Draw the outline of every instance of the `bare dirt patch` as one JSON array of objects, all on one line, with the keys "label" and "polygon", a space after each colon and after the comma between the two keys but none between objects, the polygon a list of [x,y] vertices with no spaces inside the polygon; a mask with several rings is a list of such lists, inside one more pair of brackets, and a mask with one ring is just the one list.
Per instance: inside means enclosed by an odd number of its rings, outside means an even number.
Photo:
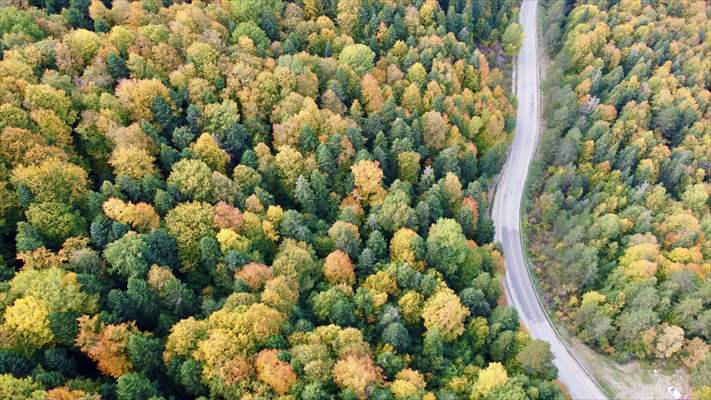
[{"label": "bare dirt patch", "polygon": [[601,385],[616,399],[646,400],[651,399],[673,399],[666,390],[670,386],[676,387],[686,398],[690,398],[691,388],[686,370],[671,365],[654,365],[637,361],[632,361],[625,363],[618,363],[606,356],[596,353],[576,338],[566,337],[566,339],[573,349],[584,361],[589,369]]}]

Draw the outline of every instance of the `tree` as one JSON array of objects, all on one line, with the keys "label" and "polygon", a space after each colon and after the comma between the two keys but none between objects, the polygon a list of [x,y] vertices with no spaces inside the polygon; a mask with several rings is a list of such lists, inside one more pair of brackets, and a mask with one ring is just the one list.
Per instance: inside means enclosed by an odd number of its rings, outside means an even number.
[{"label": "tree", "polygon": [[378,82],[370,73],[366,73],[361,80],[361,89],[366,111],[371,114],[377,113],[383,108],[385,99],[384,98],[383,93]]},{"label": "tree", "polygon": [[684,341],[684,330],[680,327],[664,323],[661,326],[661,335],[657,338],[656,351],[657,358],[666,359],[670,358],[682,348]]},{"label": "tree", "polygon": [[344,47],[339,56],[339,61],[351,67],[357,74],[362,75],[372,69],[375,54],[368,46],[361,44],[355,44]]},{"label": "tree", "polygon": [[116,88],[116,96],[120,105],[126,110],[133,121],[145,120],[149,120],[154,118],[151,106],[156,96],[159,96],[166,100],[171,107],[175,106],[168,100],[171,99],[168,89],[164,86],[162,82],[156,79],[146,79],[142,80],[130,79],[123,79]]},{"label": "tree", "polygon": [[453,277],[458,270],[461,264],[465,261],[467,253],[467,243],[461,228],[457,222],[451,219],[441,219],[431,226],[426,242],[427,246],[427,254],[429,262],[448,277]]},{"label": "tree", "polygon": [[50,328],[49,313],[49,307],[45,301],[31,296],[27,296],[17,300],[5,310],[4,317],[4,322],[0,327],[5,333],[10,335],[12,341],[18,348],[25,349],[32,351],[40,348],[53,341],[53,336]]},{"label": "tree", "polygon": [[233,3],[233,12],[238,21],[242,22],[243,21],[264,22],[264,19],[277,16],[281,14],[283,8],[283,4],[281,0],[269,0],[265,1],[253,0],[245,0],[247,1]]},{"label": "tree", "polygon": [[278,395],[284,395],[297,380],[297,376],[292,369],[291,365],[279,359],[277,350],[270,350],[264,349],[256,357],[255,363],[259,380],[267,383]]},{"label": "tree", "polygon": [[351,223],[342,221],[337,221],[328,229],[328,234],[335,246],[337,248],[343,251],[352,257],[357,257],[360,252],[361,243],[359,230],[357,226]]},{"label": "tree", "polygon": [[404,227],[415,227],[415,211],[409,205],[410,200],[408,195],[402,190],[394,189],[385,198],[381,206],[379,215],[377,216],[379,225],[387,232],[393,232]]},{"label": "tree", "polygon": [[308,290],[313,286],[319,267],[315,260],[311,249],[306,244],[290,239],[286,239],[281,245],[277,253],[272,266],[272,271],[274,275],[282,275],[296,279],[300,282],[299,286],[301,291]]},{"label": "tree", "polygon": [[397,322],[392,322],[387,325],[383,331],[381,336],[383,343],[389,344],[396,348],[399,351],[406,351],[410,344],[411,339],[407,330],[403,325]]},{"label": "tree", "polygon": [[74,164],[53,158],[34,165],[24,166],[19,166],[12,171],[12,182],[16,187],[23,186],[29,190],[34,200],[40,202],[55,202],[67,204],[75,204],[83,199],[88,192],[88,176],[85,170]]},{"label": "tree", "polygon": [[151,398],[159,394],[149,379],[139,373],[129,373],[124,375],[123,375],[117,379],[117,387],[116,392],[118,400],[135,400]]},{"label": "tree", "polygon": [[360,398],[366,398],[366,392],[375,385],[382,379],[380,370],[368,355],[361,356],[355,355],[349,355],[336,363],[333,368],[333,380],[342,388],[352,389]]},{"label": "tree", "polygon": [[520,24],[514,22],[507,27],[503,34],[502,39],[502,43],[504,50],[507,55],[511,57],[515,57],[518,53],[521,47],[523,38],[524,37],[523,30]]},{"label": "tree", "polygon": [[152,175],[156,173],[155,162],[155,157],[150,154],[148,150],[135,146],[131,145],[117,148],[113,151],[109,160],[109,163],[114,169],[116,176],[125,175],[135,179],[140,179],[146,176]]},{"label": "tree", "polygon": [[390,243],[390,253],[393,260],[405,262],[414,268],[419,269],[423,267],[422,257],[423,258],[424,243],[421,237],[413,230],[406,228],[402,228],[395,232]]},{"label": "tree", "polygon": [[65,122],[71,125],[76,119],[76,111],[72,109],[71,101],[63,91],[52,87],[46,84],[41,84],[37,85],[31,84],[25,88],[25,99],[23,104],[28,110],[32,111],[42,109],[51,110]]},{"label": "tree", "polygon": [[197,202],[179,204],[168,213],[165,218],[166,227],[171,236],[176,240],[181,264],[181,270],[186,271],[194,269],[199,259],[200,243],[200,239],[205,236],[209,236],[213,234],[213,222],[214,216],[213,207],[207,203]]},{"label": "tree", "polygon": [[470,398],[473,399],[477,399],[487,395],[499,387],[505,384],[508,380],[508,375],[502,364],[497,362],[490,363],[486,368],[480,371],[478,378],[472,390]]},{"label": "tree", "polygon": [[116,325],[109,324],[105,324],[98,319],[98,315],[90,318],[86,315],[79,318],[79,333],[76,339],[76,345],[90,358],[98,363],[99,370],[103,373],[117,378],[127,373],[132,369],[132,365],[128,357],[127,348],[130,335],[137,330],[134,325],[125,323]]},{"label": "tree", "polygon": [[354,180],[354,196],[360,201],[365,204],[376,205],[381,203],[385,196],[385,191],[382,187],[383,172],[376,161],[361,160],[352,166],[351,170]]},{"label": "tree", "polygon": [[325,321],[342,326],[348,326],[353,324],[355,320],[355,307],[352,301],[353,292],[348,286],[333,286],[328,289],[319,293],[313,297],[313,312],[320,320]]},{"label": "tree", "polygon": [[442,149],[445,147],[449,129],[449,126],[446,119],[438,111],[428,111],[422,115],[420,122],[423,135],[423,140],[426,146],[432,151],[437,151]]},{"label": "tree", "polygon": [[127,349],[129,359],[136,370],[141,371],[146,374],[153,375],[159,373],[161,366],[162,344],[160,340],[143,334],[134,334],[129,337]]},{"label": "tree", "polygon": [[323,272],[324,276],[329,283],[336,284],[344,283],[348,285],[353,285],[355,282],[355,268],[348,254],[340,250],[333,251],[326,258],[324,263]]},{"label": "tree", "polygon": [[251,39],[260,54],[266,54],[270,43],[269,39],[264,31],[252,21],[246,21],[248,22],[243,22],[237,25],[232,35],[234,41],[236,42],[240,37],[244,36]]},{"label": "tree", "polygon": [[420,170],[420,162],[421,154],[414,152],[405,152],[398,154],[398,176],[401,180],[409,182],[413,184],[417,182],[419,176]]},{"label": "tree", "polygon": [[148,271],[149,266],[144,256],[144,243],[140,234],[133,232],[129,232],[119,239],[107,245],[104,251],[104,256],[111,266],[110,271],[124,277],[144,277]]},{"label": "tree", "polygon": [[156,229],[160,226],[160,218],[151,205],[143,202],[135,204],[130,202],[126,203],[119,199],[115,198],[111,198],[102,204],[102,208],[107,217],[125,224],[130,224],[136,230],[144,232],[151,230]]},{"label": "tree", "polygon": [[298,283],[294,280],[290,278],[282,276],[278,276],[270,279],[266,282],[261,297],[263,303],[280,311],[285,312],[291,311],[299,303],[299,290]]},{"label": "tree", "polygon": [[97,313],[99,296],[94,293],[87,293],[74,272],[67,272],[56,266],[46,266],[40,269],[26,268],[15,274],[10,282],[10,298],[32,297],[44,301],[49,308],[50,312]]},{"label": "tree", "polygon": [[203,133],[197,140],[197,141],[190,145],[190,149],[195,157],[202,161],[211,169],[223,173],[225,172],[227,164],[230,160],[229,155],[219,147],[213,136],[207,133]]},{"label": "tree", "polygon": [[528,374],[536,376],[542,379],[551,380],[556,378],[557,374],[557,369],[553,362],[553,356],[550,350],[550,344],[544,341],[538,340],[531,340],[524,346],[518,354],[517,358]]},{"label": "tree", "polygon": [[56,202],[44,202],[42,203],[35,203],[30,206],[25,213],[28,223],[42,235],[50,246],[57,247],[67,239],[73,236],[81,236],[86,230],[86,221],[83,219],[78,211],[73,210],[68,206],[64,204]]},{"label": "tree", "polygon": [[47,392],[43,389],[41,384],[34,381],[31,377],[19,378],[13,376],[9,374],[2,374],[0,377],[0,397],[9,400],[42,400],[47,398]]},{"label": "tree", "polygon": [[422,316],[425,328],[429,331],[436,330],[442,333],[446,341],[453,341],[464,332],[464,321],[470,312],[461,303],[459,297],[450,290],[439,290],[437,293],[427,300],[422,310]]},{"label": "tree", "polygon": [[211,177],[212,173],[208,165],[204,162],[200,160],[182,160],[173,165],[170,176],[168,178],[167,183],[176,187],[180,193],[192,200],[199,201],[209,201],[212,197],[212,182]]}]

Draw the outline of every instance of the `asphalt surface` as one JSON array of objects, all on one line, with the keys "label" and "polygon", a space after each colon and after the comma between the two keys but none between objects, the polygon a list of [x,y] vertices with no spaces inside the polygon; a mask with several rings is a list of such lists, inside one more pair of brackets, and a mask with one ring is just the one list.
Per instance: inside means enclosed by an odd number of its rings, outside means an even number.
[{"label": "asphalt surface", "polygon": [[537,0],[523,0],[520,15],[520,22],[524,31],[523,43],[517,59],[516,86],[518,101],[518,110],[515,137],[497,186],[492,214],[496,230],[496,240],[502,243],[505,256],[506,273],[505,290],[508,303],[517,309],[521,319],[533,338],[549,342],[558,368],[559,378],[574,399],[606,399],[605,395],[556,333],[546,316],[533,287],[522,248],[520,233],[520,206],[529,165],[534,154],[539,135],[539,63],[537,47]]}]

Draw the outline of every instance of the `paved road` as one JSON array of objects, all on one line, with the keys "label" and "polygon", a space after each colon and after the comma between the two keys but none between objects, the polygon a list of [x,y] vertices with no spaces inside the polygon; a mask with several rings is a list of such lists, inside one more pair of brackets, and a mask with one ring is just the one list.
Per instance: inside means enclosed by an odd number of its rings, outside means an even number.
[{"label": "paved road", "polygon": [[537,298],[528,273],[519,233],[520,225],[520,205],[529,165],[533,156],[539,135],[539,71],[537,45],[537,20],[536,16],[537,0],[524,0],[520,14],[520,22],[524,31],[524,41],[517,60],[517,80],[518,110],[515,137],[499,181],[494,201],[493,218],[496,229],[496,240],[502,243],[505,255],[506,265],[505,291],[508,302],[518,310],[521,319],[533,337],[549,342],[559,371],[559,379],[563,382],[574,399],[603,399],[607,398],[557,335],[546,316],[542,307]]}]

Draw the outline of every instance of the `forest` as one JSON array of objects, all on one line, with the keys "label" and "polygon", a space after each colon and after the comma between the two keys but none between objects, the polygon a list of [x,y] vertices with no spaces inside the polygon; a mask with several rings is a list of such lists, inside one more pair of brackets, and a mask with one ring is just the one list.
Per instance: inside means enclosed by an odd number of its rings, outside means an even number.
[{"label": "forest", "polygon": [[546,130],[540,146],[540,153],[532,172],[526,229],[532,258],[556,316],[580,339],[599,352],[621,361],[636,359],[656,365],[686,367],[698,398],[711,399],[711,206],[711,34],[708,3],[700,1],[637,1],[547,0],[542,18],[547,49],[553,61],[549,68],[545,91]]},{"label": "forest", "polygon": [[[521,326],[515,309],[505,306],[499,283],[504,267],[489,215],[491,181],[503,164],[515,123],[515,100],[510,92],[511,60],[520,47],[522,31],[516,21],[518,6],[515,0],[235,0],[179,2],[168,0],[0,0],[0,393],[3,400],[336,399],[506,399],[563,400],[548,343],[532,340]],[[710,292],[701,282],[703,226],[709,226],[704,173],[701,154],[699,143],[704,61],[698,53],[694,76],[680,83],[660,66],[658,82],[671,80],[665,99],[679,105],[677,123],[685,128],[667,168],[689,179],[666,192],[660,183],[655,204],[678,195],[684,199],[665,225],[673,242],[682,244],[673,259],[684,265],[666,287],[687,295]],[[683,311],[678,323],[689,337],[708,337],[709,315],[698,312],[704,300],[680,301]],[[655,283],[635,290],[657,291]]]}]

